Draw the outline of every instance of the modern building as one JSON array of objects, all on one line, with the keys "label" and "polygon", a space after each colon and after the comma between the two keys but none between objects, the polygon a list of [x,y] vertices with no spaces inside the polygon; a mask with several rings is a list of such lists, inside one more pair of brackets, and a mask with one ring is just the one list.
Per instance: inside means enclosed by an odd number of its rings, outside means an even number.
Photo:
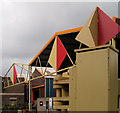
[{"label": "modern building", "polygon": [[[98,21],[96,20],[98,11],[95,10],[84,27],[80,27],[59,32],[56,32],[43,48],[40,51],[31,61],[29,64],[29,73],[30,77],[27,82],[22,79],[17,78],[16,82],[13,86],[10,77],[4,77],[3,88],[3,106],[7,106],[13,104],[17,105],[30,102],[31,106],[35,108],[39,111],[47,111],[45,110],[54,111],[97,111],[117,111],[118,108],[120,108],[120,52],[119,54],[120,48],[120,34],[108,41],[103,41],[99,42],[102,45],[98,45],[98,40],[99,39],[95,39],[97,35],[97,28],[96,28]],[[111,20],[98,8],[99,14],[99,19],[103,18],[102,22],[108,18],[108,20],[111,24]],[[113,17],[113,19],[116,23],[120,24],[120,18]],[[82,34],[83,37],[79,40],[75,38],[78,37]],[[49,71],[48,68],[53,68],[52,72]],[[105,21],[102,25],[106,27]],[[35,70],[31,73],[32,68]],[[101,37],[105,37],[104,33]],[[21,82],[18,84],[16,83]]]},{"label": "modern building", "polygon": [[[26,106],[28,106],[29,100],[29,84],[27,80],[27,82],[25,81],[26,77],[23,78],[23,74],[21,79],[20,75],[16,80],[16,82],[13,86],[11,79],[11,77],[4,77],[2,78],[4,82],[1,81],[2,85],[3,83],[2,90],[2,103],[3,109],[10,109],[8,108],[14,106],[16,110],[17,109],[26,109]],[[32,99],[32,107],[35,109],[37,109],[37,99],[54,97],[56,96],[56,91],[53,87],[53,79],[55,76],[56,75],[43,76],[42,72],[40,72],[39,68],[35,68],[31,76],[31,85],[32,93],[31,92]],[[21,80],[20,83],[17,81]],[[46,72],[49,73],[49,71]],[[39,77],[41,78],[36,78]]]},{"label": "modern building", "polygon": [[[52,64],[52,67],[54,67],[52,63],[51,64],[49,62],[50,61],[49,59],[51,55],[52,50],[54,47],[56,39],[56,37],[59,38],[68,55],[65,56],[65,58],[61,64],[61,65],[57,71],[56,70],[57,75],[54,79],[53,85],[55,85],[52,87],[56,88],[56,97],[53,98],[53,109],[56,110],[67,111],[76,110],[84,110],[79,108],[75,109],[70,105],[75,106],[71,104],[71,102],[73,103],[75,102],[73,97],[75,97],[75,96],[71,94],[76,92],[78,91],[70,90],[80,86],[76,86],[70,84],[73,82],[71,82],[74,77],[75,79],[75,71],[72,75],[70,74],[74,72],[68,70],[76,68],[79,63],[79,59],[77,59],[79,55],[78,54],[77,50],[80,51],[84,51],[79,53],[83,54],[86,51],[86,55],[88,52],[87,51],[96,51],[96,56],[97,55],[97,51],[95,50],[99,50],[100,48],[101,52],[103,48],[105,49],[109,49],[114,51],[116,55],[115,59],[116,59],[114,63],[117,63],[117,53],[118,55],[118,66],[119,64],[119,54],[117,50],[116,49],[120,50],[119,45],[120,41],[119,36],[119,34],[113,39],[109,42],[106,44],[110,44],[114,47],[112,48],[111,46],[107,45],[106,46],[94,47],[94,49],[90,48],[87,45],[83,44],[79,44],[81,43],[75,40],[77,39],[75,39],[79,32],[81,31],[82,27],[77,28],[68,30],[67,30],[60,32],[56,32],[53,36],[43,48],[33,59],[29,64],[30,67],[35,66],[36,63],[39,57],[41,60],[41,64],[44,68],[47,64],[47,67],[51,67],[51,65]],[[117,109],[116,105],[120,105],[116,102],[120,99],[116,99],[118,98],[117,87],[120,88],[119,87],[117,84],[113,85],[117,88],[113,89],[115,90],[114,96],[115,102],[118,104],[114,104],[114,108],[108,109],[101,109],[104,110],[115,110],[115,108]],[[118,78],[117,80],[115,76],[115,81],[108,81],[114,83],[110,86],[111,88],[113,84],[118,82],[119,76],[120,74],[118,74]],[[119,18],[114,17],[113,19],[118,23],[119,22]],[[117,73],[117,64],[113,66],[116,68],[116,70],[114,70],[114,74]],[[86,62],[86,66],[87,64],[87,62],[81,59],[80,61],[82,62]],[[113,92],[111,93],[108,92],[108,94],[112,95]],[[105,98],[114,98],[109,96]],[[105,103],[111,100],[107,99],[109,100],[105,102],[106,101],[102,102]],[[87,94],[89,98],[88,92],[86,92],[86,96]],[[108,106],[106,106],[110,108],[111,106],[112,105]],[[56,58],[57,57],[52,58],[55,60]],[[118,67],[118,73],[119,71],[119,65]],[[93,73],[89,73],[91,77],[91,75]],[[112,99],[110,103],[107,104],[111,104],[112,101]],[[84,83],[82,87],[84,88]],[[70,75],[72,76],[73,78],[70,77]],[[96,97],[96,99],[98,98],[100,97]],[[98,110],[97,108],[94,110]],[[37,64],[40,65],[40,63]],[[81,68],[77,69],[80,70],[80,69]],[[76,95],[79,96],[79,95],[80,94]],[[107,56],[110,57],[112,56]],[[103,63],[102,66],[104,65]],[[100,78],[103,79],[105,78]],[[100,96],[102,95],[97,95]],[[78,100],[80,101],[79,98]],[[100,104],[99,101],[98,103]],[[77,104],[79,105],[78,102]],[[87,109],[86,106],[85,108]],[[93,60],[92,62],[94,62]],[[111,65],[113,65],[112,63]],[[96,93],[95,91],[94,93]],[[100,93],[102,93],[101,91]],[[84,93],[83,95],[85,95]],[[106,61],[107,63],[107,60]],[[108,62],[109,64],[109,61]],[[96,65],[97,67],[97,64]],[[86,71],[87,73],[87,70]],[[76,75],[77,77],[77,74]],[[64,76],[65,75],[67,76]],[[92,80],[91,81],[92,83]],[[75,84],[75,81],[74,82]],[[88,82],[89,84],[89,81]],[[97,87],[97,84],[96,85]],[[71,100],[72,99],[74,100]],[[82,103],[81,104],[82,106]],[[88,105],[89,107],[89,104]]]},{"label": "modern building", "polygon": [[[41,50],[32,60],[29,64],[29,66],[33,67],[37,66],[37,67],[41,65],[44,67],[50,68],[51,66],[48,62],[50,54],[52,50],[56,37],[57,36],[58,36],[62,43],[64,47],[68,53],[65,58],[60,67],[59,70],[62,70],[63,68],[63,71],[57,72],[57,76],[55,78],[54,76],[53,86],[56,90],[56,97],[53,96],[52,102],[53,100],[53,105],[52,109],[60,111],[60,110],[65,111],[69,109],[69,78],[68,71],[69,69],[67,67],[73,66],[75,64],[76,58],[76,52],[75,54],[74,50],[79,48],[80,44],[79,42],[75,40],[75,39],[77,35],[80,31],[83,28],[81,27],[77,28],[76,28],[63,31],[59,32],[56,32],[48,42]],[[83,44],[81,48],[88,47]],[[45,77],[49,77],[49,74],[45,74],[48,75]],[[40,62],[38,62],[38,61],[40,57]],[[65,69],[66,67],[68,69]],[[54,63],[54,58],[53,61]],[[54,72],[56,72],[55,70]],[[49,104],[48,106],[50,106]]]},{"label": "modern building", "polygon": [[[32,104],[35,108],[35,105],[37,108],[37,99],[40,98],[49,98],[47,97],[51,98],[49,97],[55,97],[56,95],[56,91],[53,87],[53,80],[55,76],[56,75],[44,76],[43,76],[42,72],[37,68],[36,67],[32,75],[33,77],[33,79],[31,79],[32,91]],[[41,75],[41,78],[36,78],[39,77],[40,77]]]}]

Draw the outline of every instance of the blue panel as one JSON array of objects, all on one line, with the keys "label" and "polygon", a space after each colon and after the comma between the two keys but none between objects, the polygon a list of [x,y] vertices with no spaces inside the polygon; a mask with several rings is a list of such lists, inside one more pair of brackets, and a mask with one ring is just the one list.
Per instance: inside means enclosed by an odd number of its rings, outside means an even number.
[{"label": "blue panel", "polygon": [[50,95],[51,97],[55,97],[56,95],[56,89],[53,88],[53,78],[51,78],[50,81],[50,88],[51,90]]},{"label": "blue panel", "polygon": [[46,78],[46,97],[49,97],[49,80],[50,79]]},{"label": "blue panel", "polygon": [[[46,81],[46,97],[55,97],[56,95],[56,89],[53,88],[53,78],[47,78]],[[50,83],[49,84],[49,82],[50,82]],[[50,88],[51,89],[49,89],[49,88]],[[50,90],[50,93],[49,91]]]}]

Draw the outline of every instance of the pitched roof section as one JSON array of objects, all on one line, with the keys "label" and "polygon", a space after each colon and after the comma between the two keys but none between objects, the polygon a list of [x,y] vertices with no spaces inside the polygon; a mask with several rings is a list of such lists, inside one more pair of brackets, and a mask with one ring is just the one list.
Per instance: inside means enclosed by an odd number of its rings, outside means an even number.
[{"label": "pitched roof section", "polygon": [[82,29],[82,27],[78,27],[78,28],[71,29],[58,32],[55,33],[52,37],[46,44],[40,51],[31,61],[28,65],[30,66],[35,60],[45,49],[52,41],[55,37],[57,35],[61,35],[69,33],[78,32]]},{"label": "pitched roof section", "polygon": [[33,78],[34,77],[42,76],[44,74],[37,68],[35,68],[33,73],[32,74]]}]

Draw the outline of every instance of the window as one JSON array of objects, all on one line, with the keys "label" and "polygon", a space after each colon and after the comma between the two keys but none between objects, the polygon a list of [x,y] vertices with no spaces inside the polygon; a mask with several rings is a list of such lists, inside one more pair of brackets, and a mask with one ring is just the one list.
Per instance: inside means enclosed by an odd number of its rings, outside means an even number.
[{"label": "window", "polygon": [[9,101],[12,102],[16,102],[17,100],[17,98],[15,97],[10,97]]}]

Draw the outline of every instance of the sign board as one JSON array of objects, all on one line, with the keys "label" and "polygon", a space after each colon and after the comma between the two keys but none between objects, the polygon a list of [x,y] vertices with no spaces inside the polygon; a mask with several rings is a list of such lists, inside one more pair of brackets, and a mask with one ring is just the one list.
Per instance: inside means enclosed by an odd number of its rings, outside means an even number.
[{"label": "sign board", "polygon": [[49,98],[49,108],[52,108],[52,98]]},{"label": "sign board", "polygon": [[12,101],[17,101],[17,98],[15,97],[10,97],[9,100]]}]

